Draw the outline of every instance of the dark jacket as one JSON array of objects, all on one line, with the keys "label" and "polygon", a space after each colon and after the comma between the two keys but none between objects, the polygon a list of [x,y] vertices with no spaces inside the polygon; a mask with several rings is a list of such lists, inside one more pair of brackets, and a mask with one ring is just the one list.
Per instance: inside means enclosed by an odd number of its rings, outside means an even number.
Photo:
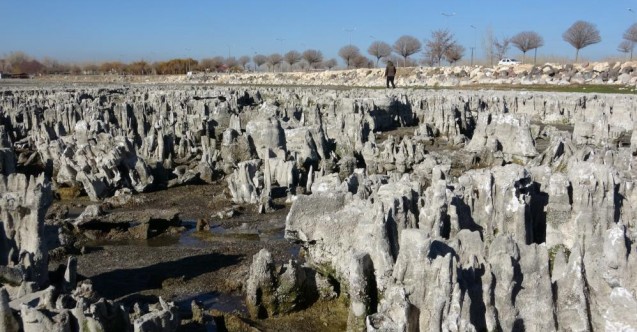
[{"label": "dark jacket", "polygon": [[385,76],[389,77],[391,76],[395,76],[396,74],[396,67],[392,64],[394,63],[388,63],[385,72]]}]

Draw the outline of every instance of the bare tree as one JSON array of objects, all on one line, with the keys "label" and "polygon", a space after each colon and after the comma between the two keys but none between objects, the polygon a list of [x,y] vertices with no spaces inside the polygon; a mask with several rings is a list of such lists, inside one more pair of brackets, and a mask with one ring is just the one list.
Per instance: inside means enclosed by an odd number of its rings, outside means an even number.
[{"label": "bare tree", "polygon": [[632,41],[628,40],[623,40],[619,45],[617,50],[623,53],[630,53],[630,60],[632,61],[633,50],[634,48],[634,44]]},{"label": "bare tree", "polygon": [[[138,61],[128,64],[124,70],[126,73],[134,75],[144,75],[148,74],[151,70],[150,65],[146,62],[142,60]],[[86,68],[83,69],[86,70]]]},{"label": "bare tree", "polygon": [[423,57],[420,61],[422,65],[432,67],[436,64],[436,59],[431,53],[429,49],[426,49],[423,53]]},{"label": "bare tree", "polygon": [[506,37],[505,36],[502,40],[498,40],[496,37],[494,40],[494,44],[493,44],[495,52],[495,55],[497,59],[501,59],[505,57],[507,52],[510,47],[510,38]]},{"label": "bare tree", "polygon": [[418,61],[410,58],[406,59],[406,62],[404,62],[404,58],[394,54],[391,55],[381,60],[383,64],[387,64],[388,61],[391,61],[395,65],[401,62],[405,63],[404,67],[415,67],[419,65]]},{"label": "bare tree", "polygon": [[[64,66],[55,59],[48,57],[46,57],[42,60],[42,64],[45,66],[46,70],[45,68],[46,73],[51,74],[59,74],[65,72],[66,70],[65,66]],[[1,66],[0,68],[0,73],[4,70]],[[94,71],[97,72],[97,70]],[[0,62],[2,61],[1,59]]]},{"label": "bare tree", "polygon": [[625,32],[624,31],[623,38],[630,41],[634,43],[637,43],[637,23],[633,23]]},{"label": "bare tree", "polygon": [[292,50],[291,50],[284,55],[284,60],[291,66],[293,66],[298,63],[302,60],[302,56],[298,51]]},{"label": "bare tree", "polygon": [[247,69],[247,65],[250,61],[250,58],[251,57],[243,55],[245,56],[241,56],[238,60],[238,62],[242,67],[245,71]]},{"label": "bare tree", "polygon": [[260,67],[267,62],[268,62],[268,57],[264,55],[260,54],[257,54],[252,57],[252,61],[253,61],[256,67],[255,66],[255,71]]},{"label": "bare tree", "polygon": [[412,36],[407,35],[403,35],[394,43],[393,48],[395,52],[403,57],[403,66],[406,66],[407,62],[407,58],[411,55],[418,53],[421,50],[422,46],[421,42],[419,40]]},{"label": "bare tree", "polygon": [[225,60],[226,59],[221,56],[216,56],[212,58],[212,61],[214,65],[212,68],[213,69],[218,72],[224,70]]},{"label": "bare tree", "polygon": [[34,74],[43,72],[45,68],[40,62],[34,59],[25,62],[21,64],[21,72],[29,74]]},{"label": "bare tree", "polygon": [[523,52],[523,61],[525,61],[526,52],[533,49],[537,51],[537,47],[538,48],[544,45],[544,41],[542,37],[537,33],[533,31],[524,31],[517,34],[510,39],[511,43],[518,49]]},{"label": "bare tree", "polygon": [[450,31],[445,29],[436,30],[431,33],[431,39],[428,40],[425,45],[425,57],[434,60],[433,64],[441,65],[442,60],[445,55],[447,51],[454,43],[453,39],[453,35]]},{"label": "bare tree", "polygon": [[634,23],[624,32],[623,37],[625,40],[630,42],[631,43],[630,54],[630,60],[632,60],[633,50],[635,43],[637,43],[637,23]]},{"label": "bare tree", "polygon": [[283,57],[278,53],[274,53],[267,57],[267,62],[270,66],[272,70],[273,71],[275,70],[273,69],[283,61]]},{"label": "bare tree", "polygon": [[482,40],[482,47],[486,57],[489,59],[490,65],[493,65],[494,51],[494,39],[495,39],[492,28],[490,26],[485,29],[485,34]]},{"label": "bare tree", "polygon": [[[121,74],[126,66],[122,63],[117,61],[111,62],[105,62],[101,64],[99,68],[100,72],[110,74]],[[183,72],[182,68],[181,61],[169,61],[158,64],[161,66],[160,73],[172,74],[180,72]]]},{"label": "bare tree", "polygon": [[323,61],[323,55],[321,51],[313,49],[309,49],[303,52],[303,57],[305,61],[307,61],[308,65],[312,68]]},{"label": "bare tree", "polygon": [[5,59],[6,65],[10,71],[16,73],[25,72],[21,67],[27,62],[31,61],[31,57],[25,53],[21,51],[15,51],[8,54]]},{"label": "bare tree", "polygon": [[[189,72],[193,69],[197,67],[198,63],[198,61],[193,59],[189,57],[190,58],[180,59],[179,60],[180,64],[181,63],[182,67],[181,71],[186,73]],[[227,59],[223,61],[225,62],[224,63],[229,60]]]},{"label": "bare tree", "polygon": [[235,57],[227,57],[224,62],[228,69],[234,68],[232,67],[237,67],[239,63]]},{"label": "bare tree", "polygon": [[450,46],[446,51],[444,55],[445,59],[452,65],[458,61],[464,56],[465,48],[462,46],[454,42]]},{"label": "bare tree", "polygon": [[[204,58],[199,61],[199,65],[197,69],[197,70],[206,72],[208,71],[212,71],[216,69],[216,61],[212,58]],[[153,63],[155,64],[151,64],[151,67],[157,67],[156,64],[158,63]]]},{"label": "bare tree", "polygon": [[373,61],[366,57],[360,54],[359,54],[350,61],[351,66],[355,68],[370,68],[374,66],[374,65]]},{"label": "bare tree", "polygon": [[336,67],[338,63],[336,59],[332,58],[324,62],[324,66],[330,70]]},{"label": "bare tree", "polygon": [[429,66],[440,65],[442,64],[442,59],[446,60],[451,64],[457,62],[464,54],[464,47],[460,46],[454,39],[454,35],[447,29],[441,29],[439,30],[432,31],[430,39],[426,41],[424,56],[422,63]]},{"label": "bare tree", "polygon": [[571,27],[564,32],[562,36],[563,40],[567,42],[576,49],[575,62],[577,62],[580,49],[593,44],[601,42],[599,31],[594,24],[586,21],[576,21]]},{"label": "bare tree", "polygon": [[69,72],[73,75],[78,75],[82,73],[82,68],[77,64],[71,64],[69,68]]},{"label": "bare tree", "polygon": [[351,60],[352,60],[357,57],[360,56],[360,51],[358,47],[353,45],[346,45],[339,50],[338,55],[345,61],[347,69],[348,68],[350,68]]},{"label": "bare tree", "polygon": [[[87,63],[83,65],[83,70],[86,74],[93,75],[94,75],[98,73],[99,67],[96,63]],[[147,67],[148,72],[145,74],[151,74],[153,73],[153,69],[151,64],[148,64],[148,69]],[[61,71],[56,72],[51,70],[47,65],[47,70],[51,73],[60,73]],[[65,66],[57,64],[58,68],[62,68]]]},{"label": "bare tree", "polygon": [[378,63],[381,58],[385,58],[391,55],[392,50],[390,45],[384,42],[380,41],[374,41],[369,47],[367,51],[372,56],[376,58],[376,66],[378,66]]}]

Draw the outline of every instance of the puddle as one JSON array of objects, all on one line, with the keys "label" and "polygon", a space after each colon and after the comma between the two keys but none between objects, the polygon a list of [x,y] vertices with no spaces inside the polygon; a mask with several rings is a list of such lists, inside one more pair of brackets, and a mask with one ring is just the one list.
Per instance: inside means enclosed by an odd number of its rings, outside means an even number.
[{"label": "puddle", "polygon": [[192,221],[183,221],[182,225],[187,229],[178,235],[163,234],[149,239],[102,239],[92,240],[87,242],[87,246],[126,245],[133,245],[153,247],[158,247],[171,246],[196,248],[207,247],[216,241],[286,241],[284,238],[284,227],[276,227],[268,228],[262,231],[252,228],[244,228],[240,227],[228,229],[220,225],[213,225],[209,231],[196,232],[196,222]]},{"label": "puddle", "polygon": [[264,231],[259,234],[261,239],[264,240],[284,240],[285,229],[284,227],[280,227],[278,228],[274,228],[267,230]]},{"label": "puddle", "polygon": [[68,212],[65,218],[74,219],[80,216],[83,211],[84,213],[85,207],[70,206]]},{"label": "puddle", "polygon": [[[224,224],[213,224],[208,231],[196,231],[196,222],[192,220],[183,220],[182,225],[182,231],[178,234],[163,234],[147,240],[124,239],[120,240],[98,240],[87,242],[88,246],[133,246],[129,250],[135,250],[134,246],[184,248],[210,248],[223,247],[228,244],[236,247],[246,246],[250,248],[270,246],[278,249],[286,257],[286,250],[289,256],[285,258],[284,262],[291,258],[302,259],[299,255],[300,246],[290,243],[284,238],[285,228],[283,222],[259,221],[248,223],[240,223],[234,222],[228,224],[241,225],[234,227]],[[212,291],[205,286],[193,288],[188,285],[179,291],[186,293],[172,298],[184,318],[192,317],[192,311],[191,304],[193,300],[201,304],[205,310],[217,310],[221,312],[235,314],[241,316],[249,316],[244,295],[239,292],[227,292]],[[204,325],[197,328],[206,331],[219,331],[217,324],[214,320],[208,320]],[[153,248],[152,252],[158,250]]]},{"label": "puddle", "polygon": [[178,297],[174,299],[175,304],[180,308],[180,311],[184,312],[191,313],[191,302],[194,300],[200,303],[206,310],[215,309],[223,312],[232,313],[246,314],[248,313],[243,296],[239,295],[229,294],[214,291],[212,292],[207,292],[194,295],[190,295],[182,297]]},{"label": "puddle", "polygon": [[213,225],[210,230],[213,234],[222,235],[226,233],[226,228],[220,225]]},{"label": "puddle", "polygon": [[234,241],[235,240],[240,240],[259,241],[260,237],[260,233],[257,229],[241,228],[236,228],[228,229],[220,225],[212,225],[209,232],[199,232],[194,236],[196,236],[209,241],[224,240]]},{"label": "puddle", "polygon": [[275,246],[279,245],[278,243],[285,242],[284,247],[290,258],[294,258],[298,260],[303,259],[300,257],[301,245],[289,243],[284,237],[285,233],[285,228],[283,224],[271,224],[263,225],[263,229],[259,229],[244,227],[227,228],[219,224],[211,226],[209,231],[196,231],[196,221],[187,220],[182,222],[182,226],[186,229],[179,234],[164,234],[148,239],[100,239],[87,241],[85,245],[90,248],[109,246],[132,246],[155,247],[198,248],[206,248],[213,247],[220,243],[231,243],[234,245],[245,241],[254,242],[269,243]]}]

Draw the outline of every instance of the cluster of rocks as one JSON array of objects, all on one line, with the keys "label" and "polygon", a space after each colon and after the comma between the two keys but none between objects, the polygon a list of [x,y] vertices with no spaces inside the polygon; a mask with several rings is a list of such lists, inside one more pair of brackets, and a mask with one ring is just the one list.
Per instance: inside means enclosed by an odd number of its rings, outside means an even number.
[{"label": "cluster of rocks", "polygon": [[[350,330],[386,331],[579,330],[628,330],[637,328],[634,312],[637,308],[637,270],[634,181],[634,97],[556,94],[500,93],[476,99],[472,92],[454,93],[430,93],[420,100],[412,93],[402,103],[413,115],[385,120],[386,128],[412,125],[413,135],[391,136],[380,142],[375,125],[374,117],[346,129],[354,139],[336,139],[336,169],[328,170],[324,162],[307,177],[304,194],[295,195],[286,224],[286,238],[304,246],[305,265],[293,261],[277,268],[267,252],[255,256],[247,289],[247,302],[255,316],[274,315],[304,299],[320,299],[316,294],[334,292],[346,297],[350,305],[348,324]],[[351,108],[342,107],[336,112],[354,113],[371,100],[357,99]],[[330,116],[323,116],[321,124],[329,123]],[[373,109],[364,112],[373,116]]]},{"label": "cluster of rocks", "polygon": [[[418,67],[398,68],[397,83],[399,87],[436,87],[440,86],[449,87],[474,85],[478,84],[487,85],[587,85],[618,85],[634,87],[637,83],[637,62],[601,62],[599,63],[569,64],[560,64],[548,63],[539,65],[525,64],[515,65],[431,67]],[[342,71],[329,71],[313,73],[252,73],[230,74],[199,74],[189,78],[184,77],[175,79],[203,82],[230,84],[240,84],[332,86],[383,86],[383,79],[384,69],[358,69]]]},{"label": "cluster of rocks", "polygon": [[[616,85],[634,89],[637,84],[637,62],[628,61],[626,62],[601,62],[566,64],[557,63],[506,65],[488,65],[436,67],[407,67],[398,69],[397,78],[397,87],[448,87],[467,86],[479,84],[484,85]],[[39,80],[62,80],[109,83],[124,83],[128,82],[143,83],[153,82],[172,83],[201,83],[243,85],[288,85],[311,86],[344,86],[357,87],[384,86],[384,68],[365,68],[367,69],[337,70],[328,70],[316,72],[256,72],[234,73],[197,73],[193,75],[163,76],[99,76],[43,77]]]},{"label": "cluster of rocks", "polygon": [[158,209],[138,209],[131,211],[120,211],[112,212],[104,211],[101,205],[94,204],[87,207],[77,218],[67,219],[63,221],[73,226],[72,229],[90,239],[149,239],[164,233],[178,233],[184,229],[178,210],[174,209],[156,210]]},{"label": "cluster of rocks", "polygon": [[[12,317],[5,326],[27,326],[31,320],[23,307],[49,317],[45,324],[76,324],[92,314],[96,322],[119,322],[144,330],[175,327],[175,308],[162,301],[157,308],[126,310],[117,305],[85,295],[87,284],[67,286],[72,277],[49,281],[42,229],[46,210],[54,194],[64,197],[84,194],[99,204],[124,204],[135,193],[195,182],[226,181],[231,199],[265,214],[273,209],[273,199],[286,197],[292,205],[286,224],[286,238],[303,245],[306,263],[292,261],[278,268],[268,251],[256,255],[245,289],[250,312],[258,318],[296,311],[320,299],[345,298],[350,306],[348,325],[351,330],[590,330],[637,327],[632,314],[637,310],[634,245],[636,212],[632,165],[637,148],[634,120],[635,96],[491,91],[393,91],[354,89],[178,86],[143,86],[35,90],[25,86],[0,92],[0,151],[3,179],[0,184],[3,231],[0,270],[8,304],[21,298],[21,307],[1,306]],[[181,223],[172,211],[122,216],[105,215],[96,204],[77,217],[61,221],[86,234],[97,229],[124,228],[135,237],[148,238]],[[39,175],[29,180],[24,174]]]},{"label": "cluster of rocks", "polygon": [[22,173],[12,173],[8,175],[0,175],[0,211],[3,225],[0,235],[0,285],[0,330],[9,332],[26,331],[124,331],[128,330],[141,331],[174,331],[179,323],[177,308],[171,303],[167,303],[160,299],[160,303],[155,306],[137,304],[133,309],[129,310],[119,303],[104,299],[94,292],[89,280],[77,283],[77,262],[75,257],[69,257],[67,265],[60,265],[55,272],[49,273],[48,250],[44,233],[45,213],[52,200],[51,184],[42,174],[36,178],[32,176],[28,178]]},{"label": "cluster of rocks", "polygon": [[373,186],[351,190],[343,186],[297,199],[287,219],[286,237],[304,245],[310,266],[341,283],[340,289],[347,289],[351,307],[350,322],[353,328],[364,326],[369,330],[505,330],[612,330],[616,327],[635,327],[635,274],[637,266],[634,250],[633,190],[625,189],[619,170],[603,163],[603,158],[579,162],[574,155],[568,165],[566,174],[552,171],[548,166],[525,167],[515,164],[468,171],[453,181],[444,171],[432,171],[431,185],[423,191],[414,177],[386,177],[383,184],[374,191]]}]

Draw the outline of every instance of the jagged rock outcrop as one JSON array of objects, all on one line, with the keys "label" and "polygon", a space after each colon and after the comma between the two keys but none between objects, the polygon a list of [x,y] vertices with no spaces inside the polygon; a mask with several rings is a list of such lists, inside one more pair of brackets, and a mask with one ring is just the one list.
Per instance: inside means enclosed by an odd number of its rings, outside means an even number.
[{"label": "jagged rock outcrop", "polygon": [[[70,293],[75,283],[71,260],[63,284],[46,288],[46,252],[38,247],[37,218],[47,206],[45,191],[51,188],[60,196],[86,193],[93,201],[106,200],[119,190],[123,202],[135,192],[223,178],[235,204],[258,206],[259,213],[273,210],[275,200],[293,202],[286,221],[285,237],[303,246],[306,266],[292,261],[280,268],[266,251],[255,256],[246,290],[254,316],[269,316],[291,312],[315,299],[341,297],[348,302],[348,326],[350,330],[490,331],[618,330],[637,328],[634,316],[637,305],[636,221],[634,95],[474,90],[394,90],[275,87],[270,85],[251,88],[167,85],[160,88],[142,85],[115,89],[50,89],[45,97],[27,87],[17,87],[0,99],[4,127],[0,128],[1,208],[4,232],[0,237],[0,273],[6,283],[12,317],[26,320],[29,328],[65,328],[77,320],[100,327],[104,318],[120,322],[118,305]],[[633,63],[563,67],[550,65],[509,68],[419,68],[420,78],[404,78],[404,84],[520,83],[525,84],[605,83],[634,80]],[[125,323],[138,329],[173,329],[177,310],[163,301],[155,311],[139,310]],[[77,227],[111,218],[92,206],[76,220]],[[51,182],[29,179],[14,172],[51,175]],[[296,75],[279,73],[274,82],[298,82]],[[267,75],[245,74],[246,82],[261,84]],[[316,77],[339,82],[340,73],[317,73]],[[366,69],[364,82],[373,82],[373,70]],[[2,323],[10,329],[15,322],[5,314]],[[142,224],[139,232],[149,236],[150,226]],[[32,225],[26,235],[19,225]],[[219,81],[235,79],[229,74]]]},{"label": "jagged rock outcrop", "polygon": [[[15,172],[17,164],[16,155],[14,148],[12,144],[9,139],[7,131],[4,126],[0,126],[0,173],[6,176]],[[25,161],[28,162],[29,158]]]},{"label": "jagged rock outcrop", "polygon": [[263,189],[264,183],[263,175],[259,169],[260,164],[260,160],[250,160],[238,164],[237,168],[231,176],[227,179],[234,203],[250,203],[254,204],[260,201],[261,193]]},{"label": "jagged rock outcrop", "polygon": [[520,118],[509,114],[502,114],[482,113],[478,117],[471,141],[464,147],[469,151],[484,154],[495,154],[497,151],[502,153],[506,161],[516,161],[520,160],[524,162],[538,155],[530,130],[530,121],[524,117]]},{"label": "jagged rock outcrop", "polygon": [[556,171],[562,171],[566,169],[570,157],[574,155],[576,149],[568,132],[556,131],[557,132],[552,132],[548,138],[548,145],[545,150],[528,163],[529,166],[536,166],[545,165]]},{"label": "jagged rock outcrop", "polygon": [[0,327],[2,331],[11,332],[18,332],[20,327],[16,318],[13,314],[9,305],[9,295],[5,289],[0,289]]},{"label": "jagged rock outcrop", "polygon": [[[77,330],[98,331],[124,331],[132,328],[127,311],[121,304],[101,298],[93,292],[90,283],[77,284],[77,261],[73,256],[68,259],[66,266],[62,266],[60,280],[55,284],[51,284],[49,278],[49,267],[47,242],[44,235],[45,213],[52,200],[51,185],[44,173],[37,177],[28,177],[20,173],[13,173],[6,176],[0,174],[0,221],[2,225],[0,240],[1,252],[5,254],[0,259],[0,330],[5,331],[73,331]],[[174,331],[179,323],[174,305],[170,316],[155,326],[164,326],[166,331]],[[100,216],[100,210],[95,206],[84,213],[79,219],[87,222]],[[147,327],[139,331],[149,331]]]},{"label": "jagged rock outcrop", "polygon": [[[351,306],[348,328],[354,330],[367,329],[373,331],[394,330],[458,331],[503,330],[553,331],[567,329],[588,330],[625,328],[635,326],[629,313],[635,301],[633,272],[635,257],[626,227],[617,221],[622,211],[616,204],[621,197],[618,191],[619,173],[593,159],[583,163],[573,154],[566,165],[566,174],[542,165],[530,169],[514,164],[466,172],[455,180],[439,170],[431,179],[437,179],[423,192],[401,179],[388,177],[389,183],[373,189],[367,199],[349,195],[348,187],[339,183],[338,177],[332,177],[334,184],[307,197],[299,195],[288,216],[285,237],[300,242],[306,248],[308,262],[318,271],[330,271],[337,280],[345,285],[351,285],[353,277],[357,287],[349,294]],[[408,224],[398,232],[399,242],[391,234],[390,220],[410,220],[398,218],[396,204],[382,198],[383,187],[401,198],[402,205],[409,201],[401,190],[408,190],[421,197],[414,207],[417,223]],[[361,285],[368,285],[364,275],[374,277],[381,301],[374,302],[373,291],[361,292]],[[373,231],[374,236],[360,237],[373,229],[369,223],[375,220],[374,225],[385,225]],[[352,265],[347,262],[361,262],[367,256],[370,263]],[[363,311],[368,313],[363,328],[360,316]],[[312,206],[323,207],[321,213]]]},{"label": "jagged rock outcrop", "polygon": [[[316,88],[262,88],[258,91],[251,89],[224,88],[184,90],[174,85],[160,89],[141,86],[136,88],[64,90],[52,90],[45,98],[17,89],[5,97],[1,105],[11,126],[5,127],[3,143],[8,158],[13,158],[11,151],[19,148],[19,156],[14,159],[18,166],[24,165],[45,167],[47,160],[52,160],[53,188],[81,188],[95,200],[110,197],[117,189],[129,188],[139,192],[166,185],[172,186],[199,180],[211,181],[219,174],[231,174],[239,162],[264,157],[266,144],[271,158],[275,153],[286,160],[295,160],[298,168],[307,172],[310,166],[318,170],[322,161],[363,153],[364,158],[377,172],[394,171],[408,172],[419,163],[424,153],[421,142],[437,137],[459,147],[468,142],[469,151],[484,151],[483,162],[488,165],[517,158],[528,159],[535,155],[526,131],[526,119],[542,122],[580,124],[603,120],[611,130],[606,135],[611,142],[623,142],[625,134],[632,130],[631,97],[576,94],[566,96],[550,93],[474,91],[460,93],[456,91],[413,91],[395,94],[382,91],[339,91]],[[400,137],[392,145],[375,139],[377,132],[417,124],[421,126],[416,138]],[[577,142],[586,134],[577,134]],[[495,151],[495,159],[487,155]]]},{"label": "jagged rock outcrop", "polygon": [[601,113],[597,118],[590,121],[579,121],[575,122],[573,134],[573,140],[578,144],[583,144],[607,146],[618,145],[622,136],[626,130],[623,126],[619,126],[610,124],[606,113]]},{"label": "jagged rock outcrop", "polygon": [[0,175],[0,219],[2,223],[2,233],[0,233],[0,252],[4,254],[0,256],[0,265],[3,279],[11,283],[34,282],[39,285],[45,285],[48,280],[48,251],[44,244],[44,216],[52,200],[50,183],[46,181],[43,174],[37,178],[31,177],[27,178],[24,174],[14,173],[7,176]]},{"label": "jagged rock outcrop", "polygon": [[251,137],[259,157],[262,159],[271,157],[270,153],[280,150],[284,153],[287,151],[285,133],[278,119],[274,118],[270,118],[262,120],[254,119],[246,125],[246,133]]},{"label": "jagged rock outcrop", "polygon": [[75,220],[67,220],[72,226],[76,230],[80,231],[85,237],[90,238],[131,239],[149,239],[160,235],[172,229],[181,227],[180,212],[176,209],[141,209],[133,211],[113,212],[103,211],[100,205],[89,205]]},{"label": "jagged rock outcrop", "polygon": [[246,294],[247,306],[251,316],[259,319],[292,312],[311,302],[319,291],[316,280],[309,282],[313,276],[306,275],[306,269],[294,260],[277,268],[270,253],[265,248],[254,256],[246,286]]},{"label": "jagged rock outcrop", "polygon": [[149,312],[134,320],[133,325],[135,332],[157,331],[164,332],[169,332],[176,331],[178,328],[180,323],[179,316],[178,307],[171,303],[165,302],[160,296],[158,305],[155,309],[151,307]]},{"label": "jagged rock outcrop", "polygon": [[[392,255],[391,247],[398,247],[397,241],[398,231],[397,225],[387,220],[379,205],[375,206],[369,202],[355,197],[348,199],[345,193],[319,193],[309,197],[299,196],[293,205],[286,221],[286,238],[299,242],[308,251],[310,262],[325,274],[335,274],[340,277],[347,275],[349,268],[347,256],[353,251],[367,253],[370,257],[374,267],[377,288],[383,289],[390,275],[390,271],[395,259]],[[372,219],[368,216],[371,210],[373,214]],[[356,240],[350,237],[354,236]]]}]

